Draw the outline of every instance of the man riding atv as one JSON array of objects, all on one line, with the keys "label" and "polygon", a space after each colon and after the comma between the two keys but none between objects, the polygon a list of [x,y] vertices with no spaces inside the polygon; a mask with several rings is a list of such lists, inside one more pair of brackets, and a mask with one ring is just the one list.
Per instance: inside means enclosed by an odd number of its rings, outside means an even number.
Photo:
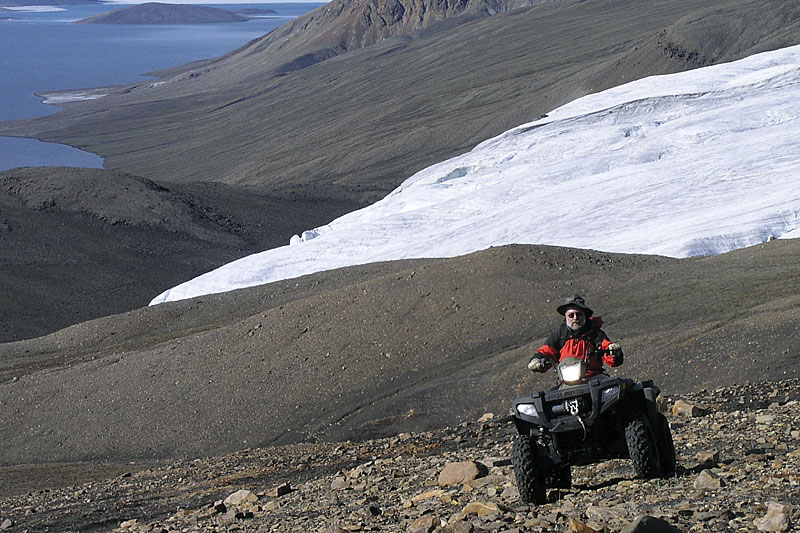
[{"label": "man riding atv", "polygon": [[546,503],[548,489],[567,489],[571,487],[571,468],[617,458],[630,458],[636,476],[645,479],[671,476],[676,470],[675,450],[668,421],[658,409],[656,399],[661,390],[650,380],[638,381],[628,378],[610,377],[603,372],[603,364],[614,367],[622,364],[622,351],[618,344],[611,342],[601,328],[602,323],[579,295],[574,295],[556,309],[566,318],[530,360],[527,368],[540,373],[554,366],[559,377],[558,385],[550,390],[533,392],[515,399],[509,412],[518,434],[512,445],[512,460],[521,501],[536,504]]},{"label": "man riding atv", "polygon": [[587,362],[586,378],[603,373],[603,362],[612,368],[623,364],[623,353],[619,344],[611,342],[602,329],[602,319],[593,316],[593,311],[586,304],[584,299],[578,295],[574,295],[557,308],[558,313],[565,317],[565,321],[549,335],[542,347],[538,349],[528,364],[528,368],[533,371],[543,373],[551,366],[569,357],[576,357]]}]

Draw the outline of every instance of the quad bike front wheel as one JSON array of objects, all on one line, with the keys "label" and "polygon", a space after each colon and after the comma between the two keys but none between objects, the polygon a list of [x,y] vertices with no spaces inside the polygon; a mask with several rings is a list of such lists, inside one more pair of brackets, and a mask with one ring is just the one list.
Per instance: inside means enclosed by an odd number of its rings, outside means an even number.
[{"label": "quad bike front wheel", "polygon": [[632,417],[626,422],[625,429],[625,437],[629,454],[637,477],[647,479],[651,479],[659,476],[660,472],[659,457],[659,451],[648,420],[644,415],[637,415]]},{"label": "quad bike front wheel", "polygon": [[546,504],[546,485],[545,476],[540,466],[539,456],[540,448],[536,440],[524,435],[520,435],[514,440],[512,450],[512,459],[517,485],[521,500],[526,503],[539,504]]}]

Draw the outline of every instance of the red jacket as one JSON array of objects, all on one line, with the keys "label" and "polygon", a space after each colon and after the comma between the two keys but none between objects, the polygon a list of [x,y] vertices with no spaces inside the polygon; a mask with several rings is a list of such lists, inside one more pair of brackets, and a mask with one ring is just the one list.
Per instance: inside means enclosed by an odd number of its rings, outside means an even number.
[{"label": "red jacket", "polygon": [[[580,330],[574,331],[564,322],[548,336],[543,346],[537,350],[537,354],[541,354],[555,364],[568,357],[577,357],[587,362],[587,370],[586,375],[590,376],[602,373],[604,363],[611,367],[618,366],[621,362],[616,363],[608,354],[608,346],[612,343],[602,329],[602,321],[600,317],[590,317]],[[596,352],[595,348],[601,350]]]}]

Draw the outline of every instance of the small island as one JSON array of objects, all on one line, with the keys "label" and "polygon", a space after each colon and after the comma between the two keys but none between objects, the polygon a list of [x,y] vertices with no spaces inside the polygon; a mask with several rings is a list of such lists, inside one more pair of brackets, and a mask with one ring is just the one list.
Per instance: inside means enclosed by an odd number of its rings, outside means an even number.
[{"label": "small island", "polygon": [[276,15],[279,13],[276,11],[271,9],[251,8],[242,8],[233,12],[240,15],[249,16],[267,16]]},{"label": "small island", "polygon": [[85,18],[75,22],[82,24],[198,24],[244,22],[249,19],[226,10],[197,5],[185,5],[149,2],[102,13]]},{"label": "small island", "polygon": [[5,7],[27,7],[50,6],[82,5],[96,4],[102,4],[102,0],[19,0],[0,0],[0,8]]}]

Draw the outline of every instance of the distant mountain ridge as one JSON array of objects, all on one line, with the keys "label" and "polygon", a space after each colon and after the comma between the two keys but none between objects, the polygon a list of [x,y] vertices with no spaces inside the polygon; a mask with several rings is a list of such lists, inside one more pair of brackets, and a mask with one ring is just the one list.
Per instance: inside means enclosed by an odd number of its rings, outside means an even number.
[{"label": "distant mountain ridge", "polygon": [[192,24],[244,22],[249,20],[228,10],[196,5],[183,5],[153,2],[148,2],[98,14],[82,19],[76,22],[80,24]]},{"label": "distant mountain ridge", "polygon": [[225,63],[237,64],[246,58],[282,72],[298,70],[344,53],[364,48],[394,38],[410,38],[414,34],[446,21],[455,26],[476,18],[495,15],[515,9],[549,3],[556,0],[460,0],[453,2],[434,0],[339,0],[327,4],[285,25],[223,57]]},{"label": "distant mountain ridge", "polygon": [[258,186],[287,197],[356,199],[367,204],[379,199],[413,173],[434,163],[467,151],[481,141],[539,116],[577,97],[646,76],[676,72],[798,43],[800,6],[774,0],[725,0],[710,7],[702,0],[671,0],[638,8],[620,0],[528,2],[493,3],[481,0],[456,3],[380,2],[373,0],[335,0],[220,58],[163,71],[159,83],[143,82],[109,91],[108,95],[95,101],[67,103],[63,112],[35,119],[1,124],[0,133],[66,143],[104,156],[106,167],[161,181],[211,181]]},{"label": "distant mountain ridge", "polygon": [[241,9],[238,9],[233,12],[242,15],[275,15],[279,13],[274,10],[270,9],[250,8],[245,8]]}]

